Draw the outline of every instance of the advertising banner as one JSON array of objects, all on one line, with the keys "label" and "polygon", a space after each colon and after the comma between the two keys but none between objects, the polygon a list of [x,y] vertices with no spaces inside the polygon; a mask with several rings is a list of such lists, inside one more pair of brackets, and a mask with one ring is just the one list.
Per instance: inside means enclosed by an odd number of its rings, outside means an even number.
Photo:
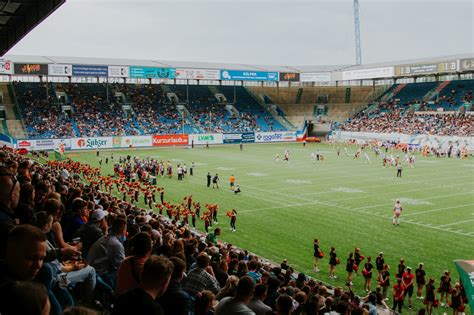
[{"label": "advertising banner", "polygon": [[66,150],[72,149],[71,148],[71,140],[69,139],[42,139],[38,140],[18,140],[17,144],[18,148],[24,148],[29,150],[32,151],[53,150],[58,148],[60,144],[63,144]]},{"label": "advertising banner", "polygon": [[331,73],[329,72],[320,72],[316,73],[301,73],[300,76],[300,82],[330,82],[331,80]]},{"label": "advertising banner", "polygon": [[48,67],[48,75],[53,76],[72,76],[72,65],[68,64],[49,64]]},{"label": "advertising banner", "polygon": [[231,80],[264,81],[278,81],[279,77],[277,72],[249,71],[227,70],[221,70],[221,80]]},{"label": "advertising banner", "polygon": [[300,73],[296,73],[280,72],[279,75],[279,81],[283,81],[298,82],[300,81]]},{"label": "advertising banner", "polygon": [[259,143],[262,142],[279,142],[292,141],[296,141],[296,134],[293,132],[256,132],[255,135],[255,142]]},{"label": "advertising banner", "polygon": [[190,144],[194,143],[195,145],[214,144],[222,144],[223,142],[223,135],[219,133],[212,133],[208,134],[193,134],[189,135],[189,144]]},{"label": "advertising banner", "polygon": [[133,147],[151,147],[153,144],[153,139],[151,135],[149,136],[129,136],[115,137],[114,140],[114,148],[115,146],[115,142],[116,138],[120,138],[120,147],[125,148],[132,146]]},{"label": "advertising banner", "polygon": [[183,134],[178,134],[176,135],[154,135],[152,136],[153,140],[152,139],[153,146],[170,146],[183,145],[187,145],[189,140],[187,134],[181,135]]},{"label": "advertising banner", "polygon": [[15,63],[14,66],[14,74],[19,75],[47,75],[48,73],[48,65],[46,64],[31,64],[19,63]]},{"label": "advertising banner", "polygon": [[353,70],[343,71],[342,74],[342,80],[358,80],[367,79],[382,78],[386,78],[393,77],[394,75],[394,67],[385,67],[381,68],[377,68],[365,69]]},{"label": "advertising banner", "polygon": [[13,74],[13,65],[11,61],[0,61],[0,74]]},{"label": "advertising banner", "polygon": [[451,72],[456,72],[458,69],[458,64],[457,60],[451,60],[453,61],[448,61],[440,63],[438,63],[438,72],[442,73]]},{"label": "advertising banner", "polygon": [[230,143],[251,143],[255,142],[255,133],[251,132],[246,132],[248,133],[227,133],[223,134],[223,143],[227,144]]},{"label": "advertising banner", "polygon": [[111,77],[124,78],[128,78],[129,76],[129,67],[125,66],[108,66],[108,76]]},{"label": "advertising banner", "polygon": [[169,79],[174,79],[176,76],[176,69],[174,68],[168,68],[146,67],[139,67],[133,66],[131,67],[130,68],[130,77],[133,78],[146,78]]},{"label": "advertising banner", "polygon": [[78,149],[87,149],[108,148],[112,148],[113,146],[113,137],[92,137],[90,138],[75,138],[71,139],[71,149],[75,150]]},{"label": "advertising banner", "polygon": [[[459,62],[459,70],[462,71],[474,71],[474,58],[470,58],[468,59],[461,59]],[[1,62],[0,64],[0,74],[1,72]]]},{"label": "advertising banner", "polygon": [[84,76],[103,77],[107,77],[108,75],[108,66],[102,65],[72,65],[72,70],[73,76]]},{"label": "advertising banner", "polygon": [[395,67],[395,76],[402,76],[420,74],[436,73],[438,70],[438,64],[434,63],[430,64],[408,65],[403,66],[399,66]]},{"label": "advertising banner", "polygon": [[184,79],[205,80],[220,80],[220,71],[218,70],[195,69],[176,69],[176,79]]}]

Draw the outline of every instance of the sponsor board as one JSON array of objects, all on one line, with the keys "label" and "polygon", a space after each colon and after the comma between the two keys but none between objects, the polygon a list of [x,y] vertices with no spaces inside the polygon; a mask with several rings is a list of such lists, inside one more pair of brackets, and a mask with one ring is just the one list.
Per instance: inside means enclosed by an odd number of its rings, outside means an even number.
[{"label": "sponsor board", "polygon": [[299,82],[300,80],[300,73],[294,73],[284,72],[280,72],[279,75],[279,81],[284,81]]},{"label": "sponsor board", "polygon": [[278,76],[278,72],[274,72],[252,71],[248,71],[228,70],[221,70],[221,80],[233,80],[256,81],[278,81],[279,77]]},{"label": "sponsor board", "polygon": [[111,77],[124,78],[128,78],[130,73],[129,68],[130,67],[124,66],[108,66],[108,76]]},{"label": "sponsor board", "polygon": [[72,76],[73,72],[72,71],[72,65],[68,64],[49,64],[48,67],[48,75],[53,76]]},{"label": "sponsor board", "polygon": [[314,73],[300,73],[300,82],[330,82],[331,80],[331,73],[329,72],[316,72]]},{"label": "sponsor board", "polygon": [[47,75],[48,73],[48,65],[46,64],[31,64],[19,63],[15,63],[14,66],[14,73],[17,75]]},{"label": "sponsor board", "polygon": [[218,133],[212,133],[208,134],[193,134],[189,135],[189,144],[190,144],[194,143],[195,145],[212,144],[222,144],[223,142],[223,135]]},{"label": "sponsor board", "polygon": [[184,79],[205,80],[220,80],[220,71],[218,70],[195,69],[176,69],[176,79]]},{"label": "sponsor board", "polygon": [[343,71],[342,74],[342,80],[356,80],[367,79],[382,78],[386,78],[393,77],[394,75],[394,67],[384,67],[380,68],[375,68],[367,69],[353,70]]},{"label": "sponsor board", "polygon": [[86,76],[103,77],[107,77],[108,75],[108,66],[104,65],[72,65],[72,70],[73,76]]},{"label": "sponsor board", "polygon": [[[463,59],[459,60],[459,70],[462,71],[473,71],[474,69],[474,58],[471,58],[467,59]],[[0,64],[0,74],[1,72],[1,62]]]},{"label": "sponsor board", "polygon": [[[124,148],[125,147],[131,147],[129,146],[136,147],[151,147],[153,144],[153,139],[151,135],[149,136],[124,136],[120,137],[120,147]],[[114,140],[115,142],[115,137]]]},{"label": "sponsor board", "polygon": [[65,147],[65,149],[71,149],[71,143],[70,139],[41,139],[37,140],[18,140],[17,145],[18,148],[23,148],[34,151],[36,150],[40,151],[41,150],[53,150],[59,147],[60,144],[63,144]]},{"label": "sponsor board", "polygon": [[168,146],[183,145],[187,145],[189,139],[187,134],[178,135],[153,135],[152,138],[152,142],[153,146]]},{"label": "sponsor board", "polygon": [[421,74],[435,73],[446,72],[453,72],[457,71],[457,66],[458,68],[457,61],[448,61],[439,63],[423,64],[407,65],[399,66],[395,67],[395,76],[403,76]]},{"label": "sponsor board", "polygon": [[147,78],[168,79],[172,79],[176,77],[176,69],[174,68],[169,68],[147,67],[139,67],[133,66],[131,67],[130,68],[130,77],[133,78]]},{"label": "sponsor board", "polygon": [[292,141],[296,141],[296,134],[291,132],[256,132],[255,135],[255,142],[277,142]]},{"label": "sponsor board", "polygon": [[13,65],[11,61],[0,61],[0,74],[13,74]]},{"label": "sponsor board", "polygon": [[227,133],[223,134],[223,143],[251,143],[255,142],[255,133],[251,132],[246,132],[248,133]]},{"label": "sponsor board", "polygon": [[89,149],[108,148],[112,148],[113,146],[113,138],[111,137],[94,137],[90,138],[75,138],[71,139],[71,147],[73,150],[80,149],[78,150],[85,149]]}]

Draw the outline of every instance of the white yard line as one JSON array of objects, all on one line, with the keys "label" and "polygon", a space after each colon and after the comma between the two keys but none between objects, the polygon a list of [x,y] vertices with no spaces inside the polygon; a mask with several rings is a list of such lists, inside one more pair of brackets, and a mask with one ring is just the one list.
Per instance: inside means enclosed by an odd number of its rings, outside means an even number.
[{"label": "white yard line", "polygon": [[418,215],[420,215],[428,213],[441,211],[453,209],[462,208],[467,207],[474,206],[474,202],[470,204],[461,205],[455,206],[442,208],[430,210],[417,212],[405,214],[403,214],[403,217]]},{"label": "white yard line", "polygon": [[448,224],[444,224],[444,225],[437,226],[437,228],[445,227],[455,225],[469,222],[473,222],[474,220],[474,219],[469,219],[471,220],[460,221]]}]

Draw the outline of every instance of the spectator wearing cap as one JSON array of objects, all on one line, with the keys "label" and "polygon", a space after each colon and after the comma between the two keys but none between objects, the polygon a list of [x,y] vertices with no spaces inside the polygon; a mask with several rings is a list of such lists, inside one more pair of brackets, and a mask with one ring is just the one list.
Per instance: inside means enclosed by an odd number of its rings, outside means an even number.
[{"label": "spectator wearing cap", "polygon": [[248,306],[256,315],[266,315],[272,312],[272,308],[262,302],[265,300],[267,293],[267,287],[263,284],[257,284],[255,287],[255,291],[252,299]]},{"label": "spectator wearing cap", "polygon": [[255,312],[253,311],[247,306],[250,302],[253,296],[254,292],[255,284],[253,279],[248,276],[243,276],[239,281],[237,286],[236,293],[234,297],[226,297],[220,301],[216,308],[215,315],[255,315]]},{"label": "spectator wearing cap", "polygon": [[5,253],[7,241],[9,233],[16,225],[14,210],[18,205],[20,194],[20,184],[18,183],[16,178],[7,167],[0,166],[0,237],[0,259],[5,258]]},{"label": "spectator wearing cap", "polygon": [[208,290],[216,294],[217,294],[220,288],[219,284],[214,275],[212,268],[209,264],[210,264],[210,258],[207,254],[203,252],[198,255],[196,261],[196,266],[194,269],[190,270],[188,275],[183,284],[183,289],[187,292],[193,297],[195,297],[197,293],[204,290]]},{"label": "spectator wearing cap", "polygon": [[186,263],[181,258],[175,257],[171,257],[170,260],[174,266],[173,274],[172,274],[170,282],[166,291],[158,300],[163,309],[166,314],[181,315],[185,315],[192,314],[193,308],[193,298],[183,289],[181,284],[184,277],[185,267],[186,269]]},{"label": "spectator wearing cap", "polygon": [[125,258],[125,251],[123,243],[126,238],[127,225],[125,220],[121,218],[117,218],[113,223],[109,234],[101,237],[91,247],[88,254],[88,261],[96,270],[97,274],[104,277],[106,281],[108,280],[111,285],[115,288],[117,273],[118,268]]},{"label": "spectator wearing cap", "polygon": [[128,290],[138,287],[145,262],[150,257],[152,250],[152,241],[150,235],[144,232],[139,232],[130,241],[133,255],[128,257],[124,260],[123,260],[118,269],[116,292],[119,295],[124,293]]},{"label": "spectator wearing cap", "polygon": [[87,223],[80,226],[75,235],[77,237],[81,239],[82,245],[82,251],[86,257],[91,246],[102,236],[107,233],[108,227],[106,218],[109,212],[102,210],[102,206],[98,206],[100,207],[92,212],[90,219]]},{"label": "spectator wearing cap", "polygon": [[151,255],[144,264],[142,276],[140,283],[138,287],[130,290],[120,296],[117,301],[112,313],[114,315],[144,314],[151,315],[160,315],[165,313],[157,300],[167,290],[174,267],[172,262],[168,259],[162,256]]},{"label": "spectator wearing cap", "polygon": [[77,231],[83,224],[87,223],[86,217],[87,219],[89,216],[89,212],[87,208],[88,203],[81,198],[75,198],[72,203],[71,212],[70,212],[63,216],[61,223],[63,227],[63,237],[66,242],[70,242],[73,238]]}]

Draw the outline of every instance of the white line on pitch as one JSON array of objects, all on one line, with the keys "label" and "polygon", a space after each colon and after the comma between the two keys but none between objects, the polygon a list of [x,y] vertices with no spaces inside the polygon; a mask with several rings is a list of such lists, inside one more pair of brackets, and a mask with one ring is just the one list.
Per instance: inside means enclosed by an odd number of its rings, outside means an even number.
[{"label": "white line on pitch", "polygon": [[453,223],[443,225],[437,226],[439,228],[449,226],[460,224],[474,221],[474,219],[470,219],[470,220],[461,221]]},{"label": "white line on pitch", "polygon": [[404,214],[404,217],[410,216],[419,215],[427,213],[436,212],[446,210],[454,209],[458,208],[462,208],[470,206],[474,206],[474,203],[470,203],[472,204],[459,205],[459,206],[448,207],[436,209],[425,211],[417,212],[406,214]]}]

